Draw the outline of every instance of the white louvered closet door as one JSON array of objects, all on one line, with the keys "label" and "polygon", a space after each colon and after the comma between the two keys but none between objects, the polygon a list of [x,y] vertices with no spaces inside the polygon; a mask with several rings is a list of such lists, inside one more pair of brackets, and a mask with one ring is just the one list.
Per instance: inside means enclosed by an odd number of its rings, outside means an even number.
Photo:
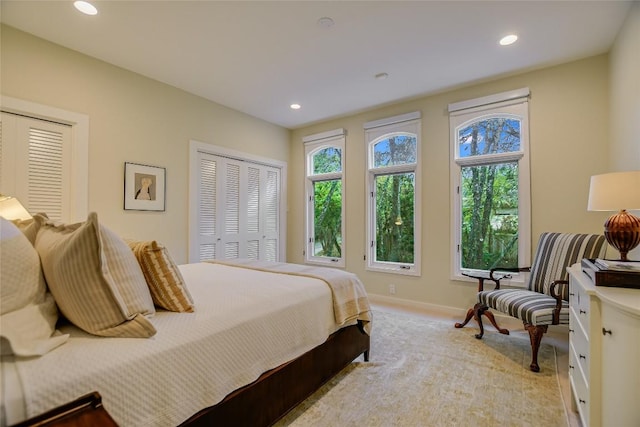
[{"label": "white louvered closet door", "polygon": [[0,193],[16,196],[31,213],[44,212],[52,219],[65,221],[70,218],[71,170],[71,126],[40,120],[2,112],[0,140]]},{"label": "white louvered closet door", "polygon": [[269,166],[199,152],[198,158],[199,164],[198,197],[199,260],[245,258],[275,261],[279,259],[278,246],[279,229],[280,170]]}]

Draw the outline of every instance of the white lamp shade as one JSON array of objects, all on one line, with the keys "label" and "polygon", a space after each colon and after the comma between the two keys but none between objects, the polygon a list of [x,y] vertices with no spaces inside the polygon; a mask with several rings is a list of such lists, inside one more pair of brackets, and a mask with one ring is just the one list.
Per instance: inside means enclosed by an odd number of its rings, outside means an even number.
[{"label": "white lamp shade", "polygon": [[16,198],[9,196],[0,196],[0,216],[1,216],[8,220],[25,220],[33,218],[20,202]]},{"label": "white lamp shade", "polygon": [[639,171],[617,172],[591,176],[588,206],[588,211],[619,211],[623,209],[628,210],[636,210],[640,209],[640,169]]}]

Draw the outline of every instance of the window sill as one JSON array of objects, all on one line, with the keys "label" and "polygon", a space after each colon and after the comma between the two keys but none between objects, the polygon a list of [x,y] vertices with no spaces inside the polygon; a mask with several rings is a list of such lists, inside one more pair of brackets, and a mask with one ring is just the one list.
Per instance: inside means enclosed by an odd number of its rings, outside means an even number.
[{"label": "window sill", "polygon": [[420,276],[420,271],[414,268],[414,269],[409,268],[409,269],[402,268],[398,266],[383,267],[375,266],[367,266],[365,270],[376,272],[395,274],[399,275],[412,276]]},{"label": "window sill", "polygon": [[312,260],[307,259],[303,262],[308,265],[313,265],[326,267],[341,268],[345,269],[345,263],[343,259],[337,259],[337,261],[332,261],[331,259],[323,260]]}]

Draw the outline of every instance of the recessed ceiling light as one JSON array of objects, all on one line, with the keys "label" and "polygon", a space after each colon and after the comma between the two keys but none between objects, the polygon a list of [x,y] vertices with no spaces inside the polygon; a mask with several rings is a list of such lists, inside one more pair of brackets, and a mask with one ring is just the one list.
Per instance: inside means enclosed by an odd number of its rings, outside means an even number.
[{"label": "recessed ceiling light", "polygon": [[89,3],[85,1],[84,1],[79,0],[74,2],[74,5],[76,9],[85,14],[90,15],[96,15],[98,12],[96,7]]},{"label": "recessed ceiling light", "polygon": [[499,44],[503,46],[505,46],[510,45],[514,43],[518,40],[518,36],[514,34],[510,34],[500,39]]},{"label": "recessed ceiling light", "polygon": [[290,108],[294,110],[297,110],[301,108],[301,105],[296,103],[294,103],[290,105]]},{"label": "recessed ceiling light", "polygon": [[382,72],[383,73],[379,73],[374,76],[376,80],[383,80],[389,77],[388,73]]}]

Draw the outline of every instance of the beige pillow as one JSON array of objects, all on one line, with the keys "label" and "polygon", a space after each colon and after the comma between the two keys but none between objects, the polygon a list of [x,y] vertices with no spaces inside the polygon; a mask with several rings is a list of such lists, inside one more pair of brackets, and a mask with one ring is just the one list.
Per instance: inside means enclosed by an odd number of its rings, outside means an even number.
[{"label": "beige pillow", "polygon": [[145,316],[154,314],[155,310],[144,277],[136,260],[127,244],[111,230],[100,224],[96,213],[90,213],[86,222],[69,225],[56,225],[50,222],[43,223],[38,233],[35,246],[40,256],[46,281],[62,313],[75,325],[92,334],[103,336],[126,337],[150,337],[156,333],[155,328]]},{"label": "beige pillow", "polygon": [[38,230],[43,221],[37,219],[37,217],[41,217],[44,221],[49,218],[45,214],[35,214],[33,218],[26,220],[21,220],[19,219],[11,221],[26,236],[33,246],[34,245]]},{"label": "beige pillow", "polygon": [[144,242],[134,241],[127,241],[136,258],[141,267],[155,305],[170,311],[179,312],[193,312],[194,309],[192,297],[189,293],[183,278],[177,266],[172,259],[167,249],[162,245],[155,241]]},{"label": "beige pillow", "polygon": [[2,354],[13,354],[21,356],[32,356],[41,355],[67,341],[68,335],[54,336],[58,313],[54,299],[48,294],[42,273],[40,261],[38,254],[25,235],[12,222],[0,217],[0,335],[2,339]]}]

